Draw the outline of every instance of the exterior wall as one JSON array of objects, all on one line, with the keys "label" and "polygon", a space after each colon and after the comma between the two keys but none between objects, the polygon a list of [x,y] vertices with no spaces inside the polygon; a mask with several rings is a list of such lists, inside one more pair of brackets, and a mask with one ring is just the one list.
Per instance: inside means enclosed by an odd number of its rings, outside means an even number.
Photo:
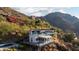
[{"label": "exterior wall", "polygon": [[36,35],[31,34],[33,33],[31,31],[29,34],[29,41],[32,42],[37,42],[36,39],[38,37],[36,33]]},{"label": "exterior wall", "polygon": [[[51,40],[51,36],[50,35],[46,35],[40,34],[42,35],[37,34],[33,34],[31,30],[29,33],[29,42],[35,43],[40,42],[35,39],[39,37],[40,37],[48,39],[45,43],[52,41]],[[47,33],[50,34],[52,33]],[[52,34],[54,34],[53,32]],[[43,29],[43,31],[44,31],[44,30]]]}]

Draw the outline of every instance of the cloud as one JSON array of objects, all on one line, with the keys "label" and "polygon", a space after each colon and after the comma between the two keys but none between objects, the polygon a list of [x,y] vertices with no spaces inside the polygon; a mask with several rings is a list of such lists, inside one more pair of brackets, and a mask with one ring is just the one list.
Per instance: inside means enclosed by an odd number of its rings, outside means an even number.
[{"label": "cloud", "polygon": [[59,12],[64,13],[68,13],[62,9],[60,9]]},{"label": "cloud", "polygon": [[36,7],[31,8],[33,7],[14,7],[16,8],[12,8],[14,9],[21,12],[22,13],[23,13],[30,16],[30,15],[39,16],[43,16],[47,14],[52,12],[53,10],[53,8],[48,8],[50,7],[46,8]]},{"label": "cloud", "polygon": [[54,12],[58,12],[67,13],[63,10],[67,8],[63,8],[55,7],[57,8],[51,7],[15,7],[12,9],[14,9],[23,13],[30,16],[32,15],[37,16],[43,16],[50,13]]}]

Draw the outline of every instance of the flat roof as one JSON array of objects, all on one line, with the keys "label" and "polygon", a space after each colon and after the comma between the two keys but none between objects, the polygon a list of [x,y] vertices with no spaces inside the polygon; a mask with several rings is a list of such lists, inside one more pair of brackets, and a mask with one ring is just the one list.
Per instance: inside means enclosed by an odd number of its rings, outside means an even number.
[{"label": "flat roof", "polygon": [[33,29],[35,30],[31,30],[29,31],[34,31],[43,30],[47,30],[54,31],[51,29]]}]

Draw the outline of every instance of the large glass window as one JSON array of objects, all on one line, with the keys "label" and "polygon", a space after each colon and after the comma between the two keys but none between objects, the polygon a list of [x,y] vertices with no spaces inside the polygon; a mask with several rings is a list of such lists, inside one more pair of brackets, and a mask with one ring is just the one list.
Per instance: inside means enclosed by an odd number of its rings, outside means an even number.
[{"label": "large glass window", "polygon": [[33,33],[31,34],[39,34],[50,35],[54,33],[50,30],[36,30],[31,32]]},{"label": "large glass window", "polygon": [[40,42],[42,42],[46,41],[46,38],[37,38],[36,40]]},{"label": "large glass window", "polygon": [[32,31],[32,34],[37,34],[37,32],[36,31]]}]

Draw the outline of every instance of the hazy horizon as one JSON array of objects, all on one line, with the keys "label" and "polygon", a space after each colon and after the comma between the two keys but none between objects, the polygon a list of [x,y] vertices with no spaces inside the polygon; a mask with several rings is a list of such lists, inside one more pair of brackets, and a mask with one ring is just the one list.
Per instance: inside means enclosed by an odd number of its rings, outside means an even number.
[{"label": "hazy horizon", "polygon": [[14,9],[29,16],[44,16],[50,13],[55,12],[59,12],[69,14],[73,16],[75,16],[79,18],[79,7],[15,7],[11,8]]}]

